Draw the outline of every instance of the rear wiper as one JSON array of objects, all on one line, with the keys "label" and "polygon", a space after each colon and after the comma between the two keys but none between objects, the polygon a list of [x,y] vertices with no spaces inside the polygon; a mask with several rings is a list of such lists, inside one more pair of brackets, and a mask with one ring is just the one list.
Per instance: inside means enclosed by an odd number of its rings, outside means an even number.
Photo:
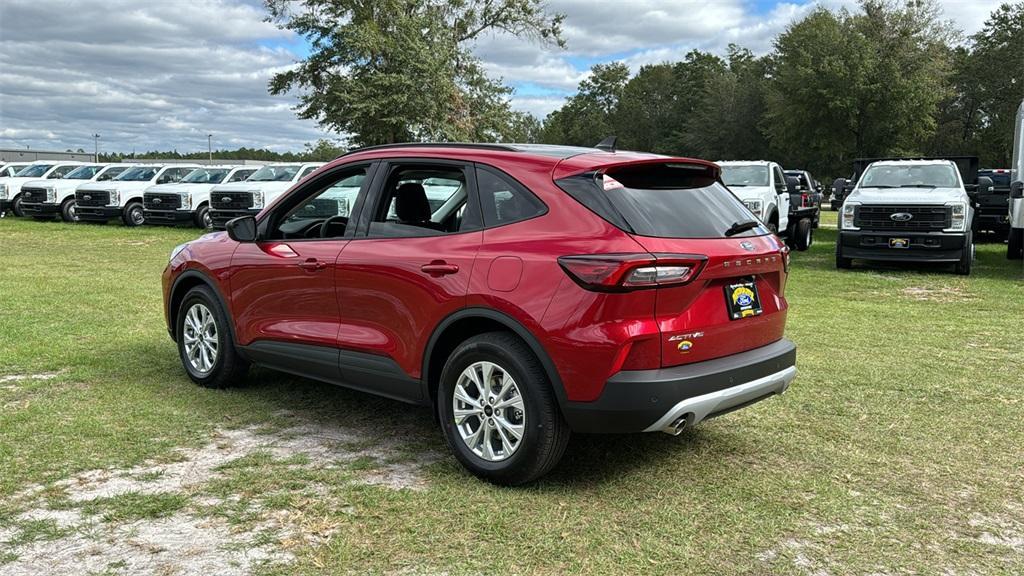
[{"label": "rear wiper", "polygon": [[723,234],[728,237],[750,230],[759,226],[760,222],[752,220],[741,222],[734,222]]}]

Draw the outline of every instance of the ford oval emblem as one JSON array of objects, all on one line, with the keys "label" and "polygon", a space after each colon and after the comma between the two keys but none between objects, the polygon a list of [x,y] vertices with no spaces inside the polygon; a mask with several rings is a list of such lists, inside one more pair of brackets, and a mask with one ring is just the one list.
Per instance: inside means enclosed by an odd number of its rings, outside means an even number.
[{"label": "ford oval emblem", "polygon": [[739,244],[744,250],[752,252],[756,249],[755,248],[754,246],[751,242],[747,241],[743,241]]},{"label": "ford oval emblem", "polygon": [[904,212],[891,214],[890,219],[895,222],[905,222],[909,221],[913,218],[912,214]]},{"label": "ford oval emblem", "polygon": [[163,201],[159,198],[155,198],[151,201],[155,204],[161,204],[162,202]]},{"label": "ford oval emblem", "polygon": [[83,200],[89,201],[92,200],[92,196],[90,195],[84,195],[83,198]]},{"label": "ford oval emblem", "polygon": [[227,196],[221,198],[221,201],[225,203],[229,203],[232,202],[232,198]]}]

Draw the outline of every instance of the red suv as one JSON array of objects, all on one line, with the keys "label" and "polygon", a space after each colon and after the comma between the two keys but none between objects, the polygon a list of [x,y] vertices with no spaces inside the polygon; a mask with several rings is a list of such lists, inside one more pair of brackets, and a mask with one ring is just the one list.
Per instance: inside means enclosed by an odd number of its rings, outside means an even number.
[{"label": "red suv", "polygon": [[413,144],[366,148],[345,155],[315,172],[257,215],[232,219],[225,233],[212,233],[174,249],[163,279],[166,320],[189,377],[201,386],[222,387],[242,381],[251,363],[433,408],[452,452],[472,473],[499,484],[520,484],[546,474],[562,457],[571,431],[590,433],[660,431],[677,434],[685,427],[783,392],[795,376],[795,347],[784,335],[789,250],[722,185],[718,166],[705,161],[599,149],[535,145]]}]

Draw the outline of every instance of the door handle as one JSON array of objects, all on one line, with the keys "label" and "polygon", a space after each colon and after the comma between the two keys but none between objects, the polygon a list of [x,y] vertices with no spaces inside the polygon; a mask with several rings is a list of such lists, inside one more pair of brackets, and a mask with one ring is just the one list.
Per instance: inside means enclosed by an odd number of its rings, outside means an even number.
[{"label": "door handle", "polygon": [[421,271],[436,277],[451,274],[456,274],[459,270],[459,266],[456,264],[449,264],[443,261],[435,261],[421,266]]},{"label": "door handle", "polygon": [[327,267],[327,263],[319,261],[314,258],[310,258],[300,263],[299,262],[298,266],[309,272],[313,272],[325,269]]}]

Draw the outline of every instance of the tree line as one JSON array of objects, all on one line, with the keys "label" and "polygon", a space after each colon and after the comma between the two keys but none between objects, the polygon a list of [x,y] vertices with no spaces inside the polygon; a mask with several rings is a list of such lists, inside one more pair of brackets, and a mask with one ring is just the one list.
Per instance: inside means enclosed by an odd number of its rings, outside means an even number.
[{"label": "tree line", "polygon": [[733,44],[724,57],[692,50],[682,61],[643,66],[634,76],[623,63],[597,64],[572,97],[544,120],[538,140],[548,143],[592,145],[609,135],[618,135],[621,148],[714,159],[773,159],[788,167],[809,169],[820,177],[846,175],[851,158],[905,155],[978,155],[985,166],[1004,167],[1010,165],[1014,116],[1024,96],[1024,2],[999,5],[977,33],[965,39],[942,15],[933,0],[914,0],[901,4],[884,0],[862,0],[858,11],[817,9],[776,37],[772,52],[760,56]]}]

